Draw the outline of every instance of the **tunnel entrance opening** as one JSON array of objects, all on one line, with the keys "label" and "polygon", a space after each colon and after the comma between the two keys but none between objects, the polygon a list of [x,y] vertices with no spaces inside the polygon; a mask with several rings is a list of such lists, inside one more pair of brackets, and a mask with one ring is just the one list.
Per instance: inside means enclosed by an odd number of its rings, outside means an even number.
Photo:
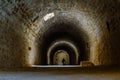
[{"label": "tunnel entrance opening", "polygon": [[[59,57],[60,55],[63,54],[62,56],[65,57],[63,56],[64,54],[63,53],[59,54],[59,56],[56,54],[56,52],[59,52],[59,50],[62,50],[66,55],[68,54],[69,56],[64,59],[63,59],[63,62],[66,62],[68,65],[79,65],[81,61],[86,61],[88,59],[87,50],[86,50],[86,44],[87,43],[83,35],[85,35],[84,32],[83,32],[78,28],[75,25],[72,24],[60,23],[59,24],[54,24],[55,25],[49,26],[48,28],[46,28],[46,30],[43,33],[42,39],[40,40],[40,63],[39,63],[40,65],[56,65],[56,64],[59,64],[58,62],[62,60],[62,58],[61,57],[59,61],[56,61],[56,59],[59,59],[59,58],[56,58],[55,56]],[[88,44],[87,45],[88,46]],[[67,52],[65,53],[65,52]],[[66,53],[68,53],[66,54]],[[67,59],[68,58],[68,59]]]},{"label": "tunnel entrance opening", "polygon": [[70,60],[69,57],[70,57],[67,51],[63,50],[60,50],[56,51],[53,57],[53,64],[56,65],[69,65],[70,64]]},{"label": "tunnel entrance opening", "polygon": [[[76,47],[72,41],[65,40],[61,39],[63,40],[58,40],[51,44],[50,48],[48,49],[47,56],[47,61],[49,65],[54,64],[53,61],[54,63],[53,59],[54,61],[54,56],[56,52],[63,51],[61,52],[65,53],[62,55],[65,60],[67,57],[64,58],[64,54],[65,54],[67,53],[69,56],[70,61],[69,59],[69,65],[73,65],[78,64],[79,54],[77,47]],[[58,59],[62,56],[58,56],[57,59]]]}]

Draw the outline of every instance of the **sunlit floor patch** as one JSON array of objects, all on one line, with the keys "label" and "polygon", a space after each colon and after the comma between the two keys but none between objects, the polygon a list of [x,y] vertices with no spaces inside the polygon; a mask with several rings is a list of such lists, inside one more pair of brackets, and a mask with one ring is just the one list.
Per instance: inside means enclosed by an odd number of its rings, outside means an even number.
[{"label": "sunlit floor patch", "polygon": [[83,67],[80,65],[32,65],[32,67]]}]

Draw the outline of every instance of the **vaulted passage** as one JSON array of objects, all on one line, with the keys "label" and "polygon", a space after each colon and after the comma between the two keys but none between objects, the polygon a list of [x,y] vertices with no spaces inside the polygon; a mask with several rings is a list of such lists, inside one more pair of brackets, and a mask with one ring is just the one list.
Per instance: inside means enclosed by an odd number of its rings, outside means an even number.
[{"label": "vaulted passage", "polygon": [[60,23],[58,24],[57,24],[50,26],[49,27],[43,34],[43,40],[40,41],[41,45],[40,46],[40,53],[41,57],[40,58],[41,60],[40,64],[45,65],[54,65],[52,64],[57,65],[55,64],[64,65],[62,64],[71,65],[79,65],[81,61],[85,61],[89,58],[88,57],[86,46],[89,44],[86,45],[87,42],[86,41],[83,35],[84,34],[86,34],[81,32],[80,32],[79,28],[78,28],[74,25],[72,24]]},{"label": "vaulted passage", "polygon": [[62,65],[62,67],[64,67],[63,65],[72,65],[79,66],[83,65],[87,63],[88,65],[93,64],[95,65],[93,66],[108,65],[120,65],[120,9],[120,0],[0,0],[0,67],[29,67],[38,66],[53,65],[57,66]]},{"label": "vaulted passage", "polygon": [[54,55],[52,60],[54,61],[52,63],[55,65],[69,65],[70,63],[70,58],[68,57],[70,57],[68,53],[66,51],[62,50],[58,50]]}]

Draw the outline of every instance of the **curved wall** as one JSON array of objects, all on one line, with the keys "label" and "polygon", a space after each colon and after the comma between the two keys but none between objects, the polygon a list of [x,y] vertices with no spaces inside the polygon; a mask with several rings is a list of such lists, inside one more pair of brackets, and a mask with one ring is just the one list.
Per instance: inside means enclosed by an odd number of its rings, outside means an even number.
[{"label": "curved wall", "polygon": [[74,25],[80,29],[78,30],[82,33],[81,36],[84,36],[85,41],[88,42],[84,45],[87,46],[89,56],[88,60],[92,62],[93,64],[98,65],[115,65],[113,64],[119,65],[120,63],[120,42],[119,44],[120,38],[120,33],[119,35],[120,29],[120,1],[118,0],[115,1],[111,0],[23,0],[13,0],[9,1],[5,0],[7,1],[1,1],[0,4],[0,56],[0,67],[28,67],[34,64],[40,64],[40,59],[39,59],[42,53],[41,54],[40,47],[40,42],[42,39],[43,34],[45,30],[51,26],[52,26],[57,23],[61,23],[65,22],[66,24],[70,24]]}]

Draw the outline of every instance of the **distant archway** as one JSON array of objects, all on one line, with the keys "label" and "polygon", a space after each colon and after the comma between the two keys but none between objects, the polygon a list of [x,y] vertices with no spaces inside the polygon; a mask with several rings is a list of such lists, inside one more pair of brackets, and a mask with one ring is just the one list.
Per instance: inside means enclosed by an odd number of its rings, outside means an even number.
[{"label": "distant archway", "polygon": [[69,60],[70,58],[69,63],[71,65],[73,65],[78,64],[79,60],[79,53],[81,52],[79,52],[77,47],[76,46],[72,41],[66,40],[58,40],[56,41],[52,44],[50,46],[47,53],[47,64],[50,64],[48,65],[53,64],[55,63],[53,63],[54,55],[56,55],[56,53],[61,52],[63,55],[64,57],[64,54],[68,54],[69,56]]},{"label": "distant archway", "polygon": [[[85,40],[86,35],[83,31],[79,29],[79,27],[71,23],[67,23],[61,22],[63,23],[59,22],[61,23],[56,23],[52,25],[49,25],[47,29],[46,27],[45,29],[42,34],[44,35],[41,36],[40,43],[40,62],[41,60],[40,64],[45,65],[53,65],[54,63],[53,61],[55,52],[60,51],[58,50],[63,50],[67,52],[69,54],[70,58],[69,57],[70,61],[70,65],[79,65],[80,63],[80,61],[84,61],[88,59],[88,54],[87,54],[88,52],[86,48],[89,44],[87,43],[86,38]],[[58,43],[57,45],[55,44]]]},{"label": "distant archway", "polygon": [[70,63],[70,56],[66,51],[62,50],[58,50],[53,56],[53,64],[56,65],[69,65]]}]

